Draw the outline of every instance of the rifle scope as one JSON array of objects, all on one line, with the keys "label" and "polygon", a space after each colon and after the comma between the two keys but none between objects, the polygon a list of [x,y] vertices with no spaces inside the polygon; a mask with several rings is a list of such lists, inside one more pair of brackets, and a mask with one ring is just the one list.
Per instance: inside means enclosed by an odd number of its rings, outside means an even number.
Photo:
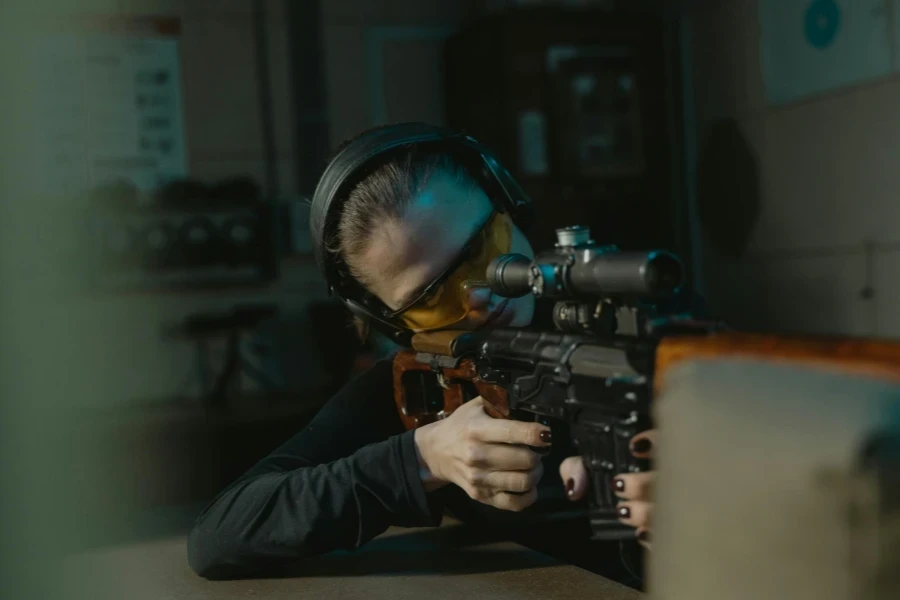
[{"label": "rifle scope", "polygon": [[576,226],[557,230],[558,242],[554,248],[540,253],[532,260],[520,254],[504,254],[493,260],[488,267],[486,277],[493,292],[504,297],[520,297],[530,292],[539,297],[566,299],[610,297],[665,297],[677,292],[684,282],[684,267],[677,256],[664,250],[640,251],[622,251],[614,246],[599,246],[591,240],[587,227]]}]

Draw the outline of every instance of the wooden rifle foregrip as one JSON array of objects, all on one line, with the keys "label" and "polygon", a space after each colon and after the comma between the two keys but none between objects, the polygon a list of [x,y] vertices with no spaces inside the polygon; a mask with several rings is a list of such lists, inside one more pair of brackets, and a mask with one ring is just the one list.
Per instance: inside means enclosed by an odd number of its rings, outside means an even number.
[{"label": "wooden rifle foregrip", "polygon": [[400,419],[408,431],[446,417],[462,405],[465,397],[462,382],[469,381],[485,402],[485,410],[491,416],[497,418],[509,418],[508,392],[502,387],[486,383],[479,378],[473,362],[467,359],[461,360],[456,368],[441,368],[439,372],[446,386],[443,390],[443,405],[441,411],[423,413],[419,415],[407,414],[406,389],[403,380],[404,374],[417,371],[432,372],[432,366],[416,361],[416,352],[405,350],[397,353],[393,361],[393,379],[394,397]]},{"label": "wooden rifle foregrip", "polygon": [[786,336],[727,332],[698,336],[675,336],[664,338],[657,348],[654,378],[654,395],[658,394],[664,385],[666,373],[675,366],[688,360],[699,359],[727,359],[750,360],[801,366],[841,373],[875,378],[900,383],[900,342],[873,339],[806,336]]}]

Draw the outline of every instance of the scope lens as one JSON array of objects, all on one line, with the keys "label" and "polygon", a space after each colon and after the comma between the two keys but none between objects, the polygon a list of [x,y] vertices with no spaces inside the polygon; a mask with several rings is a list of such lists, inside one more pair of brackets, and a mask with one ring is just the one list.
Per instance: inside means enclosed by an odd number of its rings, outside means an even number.
[{"label": "scope lens", "polygon": [[655,292],[674,292],[682,285],[683,279],[683,269],[681,263],[674,257],[666,253],[659,253],[651,257],[646,266],[645,279],[648,288]]},{"label": "scope lens", "polygon": [[493,292],[503,297],[515,298],[527,294],[530,290],[531,285],[529,276],[531,260],[520,254],[511,253],[499,256],[492,260],[487,269],[486,277],[490,287]]}]

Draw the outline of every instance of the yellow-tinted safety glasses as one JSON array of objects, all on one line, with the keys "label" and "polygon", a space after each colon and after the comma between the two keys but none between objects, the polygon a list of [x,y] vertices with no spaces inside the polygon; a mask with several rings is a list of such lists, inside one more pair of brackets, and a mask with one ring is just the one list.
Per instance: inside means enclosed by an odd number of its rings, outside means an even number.
[{"label": "yellow-tinted safety glasses", "polygon": [[448,269],[425,289],[415,300],[389,315],[415,331],[421,331],[445,328],[464,319],[469,312],[469,299],[474,289],[481,288],[486,294],[490,293],[486,279],[487,266],[495,258],[510,251],[512,235],[512,224],[507,215],[494,211],[482,227],[465,246],[460,255]]}]

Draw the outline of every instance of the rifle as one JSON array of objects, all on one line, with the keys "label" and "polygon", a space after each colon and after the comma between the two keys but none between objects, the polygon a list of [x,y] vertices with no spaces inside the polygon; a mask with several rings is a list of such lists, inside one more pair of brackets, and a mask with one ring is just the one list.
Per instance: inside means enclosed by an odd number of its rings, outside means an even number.
[{"label": "rifle", "polygon": [[567,422],[591,481],[589,516],[593,540],[633,540],[634,530],[618,522],[612,479],[616,474],[649,469],[650,462],[633,457],[629,443],[636,434],[652,427],[652,400],[661,394],[665,373],[681,362],[699,358],[737,358],[789,362],[900,381],[900,343],[852,338],[795,337],[731,332],[720,323],[696,320],[674,301],[685,289],[681,259],[668,251],[628,252],[594,243],[587,228],[575,226],[558,230],[556,247],[537,254],[534,260],[515,254],[500,255],[488,268],[487,280],[495,294],[510,298],[528,294],[556,300],[553,312],[555,330],[503,329],[470,332],[444,331],[416,334],[412,339],[412,349],[400,351],[393,360],[393,381],[396,407],[407,430],[445,418],[466,401],[481,396],[491,417],[541,421],[551,426],[555,420]]}]

